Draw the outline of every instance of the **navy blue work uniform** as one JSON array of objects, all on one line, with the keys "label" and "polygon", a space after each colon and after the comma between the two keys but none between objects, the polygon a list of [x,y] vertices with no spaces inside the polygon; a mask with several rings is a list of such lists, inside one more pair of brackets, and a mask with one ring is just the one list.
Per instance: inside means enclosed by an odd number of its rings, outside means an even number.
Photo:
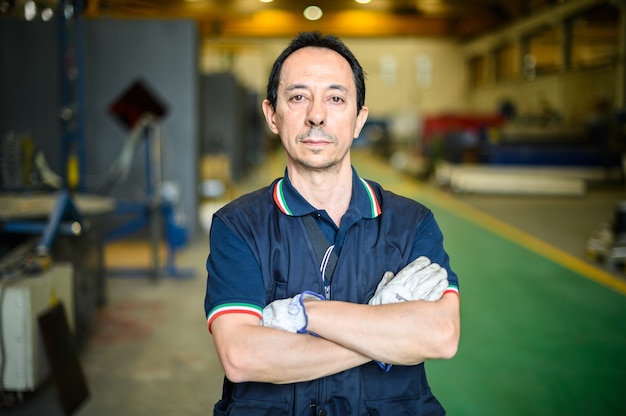
[{"label": "navy blue work uniform", "polygon": [[[381,185],[361,179],[353,168],[353,192],[348,210],[337,227],[325,211],[315,209],[292,186],[287,175],[274,181],[270,186],[244,196],[226,205],[214,215],[210,236],[211,249],[207,262],[208,275],[205,308],[209,330],[212,322],[217,316],[228,313],[249,313],[260,317],[263,307],[275,300],[289,298],[306,290],[328,295],[333,300],[367,304],[386,270],[397,272],[419,256],[424,256],[448,270],[449,291],[458,292],[458,278],[450,268],[448,256],[443,247],[443,237],[431,211],[417,202],[382,189]],[[255,382],[233,383],[225,379],[223,398],[215,406],[214,415],[269,416],[426,415],[441,415],[446,414],[430,390],[422,364],[411,366],[394,365],[387,373],[371,362],[337,374],[312,381],[281,385]],[[301,217],[312,214],[339,258],[330,284],[322,278],[315,251]]]}]

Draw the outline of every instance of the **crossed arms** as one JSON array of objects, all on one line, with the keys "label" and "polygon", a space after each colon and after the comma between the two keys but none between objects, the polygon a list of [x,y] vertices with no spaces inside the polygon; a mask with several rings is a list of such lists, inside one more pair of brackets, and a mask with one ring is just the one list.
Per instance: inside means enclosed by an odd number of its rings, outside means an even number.
[{"label": "crossed arms", "polygon": [[260,320],[255,316],[244,314],[226,314],[215,318],[211,327],[218,355],[228,379],[234,382],[254,381],[276,383],[289,383],[311,380],[340,372],[366,363],[373,360],[398,365],[416,365],[428,359],[450,358],[456,354],[460,333],[460,313],[459,300],[456,294],[446,293],[437,301],[418,300],[376,305],[366,305],[337,301],[306,301],[306,312],[308,316],[307,330],[320,336],[299,334],[260,325]]}]

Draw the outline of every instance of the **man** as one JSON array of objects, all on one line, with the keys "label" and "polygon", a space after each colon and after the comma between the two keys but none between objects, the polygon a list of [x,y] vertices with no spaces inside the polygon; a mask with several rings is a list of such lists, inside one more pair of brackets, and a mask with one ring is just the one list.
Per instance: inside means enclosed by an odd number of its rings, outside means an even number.
[{"label": "man", "polygon": [[[363,69],[347,47],[337,38],[313,32],[299,34],[275,61],[262,107],[270,130],[279,135],[286,153],[286,174],[268,187],[239,198],[217,212],[212,222],[205,308],[209,326],[225,375],[223,399],[215,405],[215,415],[434,415],[446,413],[430,391],[422,364],[426,359],[450,358],[456,354],[460,330],[458,282],[443,248],[443,238],[431,212],[419,203],[387,192],[374,182],[362,180],[351,166],[350,147],[367,119]],[[338,257],[333,273],[328,266]]]}]

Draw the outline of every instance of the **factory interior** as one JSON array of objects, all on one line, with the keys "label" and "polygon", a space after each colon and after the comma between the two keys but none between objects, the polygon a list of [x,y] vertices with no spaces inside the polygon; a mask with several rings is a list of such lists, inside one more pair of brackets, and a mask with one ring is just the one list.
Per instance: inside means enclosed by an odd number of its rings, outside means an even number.
[{"label": "factory interior", "polygon": [[429,206],[445,235],[444,245],[460,283],[462,331],[457,356],[425,363],[432,390],[451,416],[625,415],[626,377],[626,3],[622,0],[111,0],[0,0],[0,415],[129,416],[208,415],[221,395],[224,374],[207,328],[204,303],[211,218],[221,206],[284,175],[285,161],[280,140],[268,130],[261,109],[273,61],[299,31],[314,30],[339,36],[360,60],[366,74],[368,120],[352,147],[352,162],[360,176]]}]

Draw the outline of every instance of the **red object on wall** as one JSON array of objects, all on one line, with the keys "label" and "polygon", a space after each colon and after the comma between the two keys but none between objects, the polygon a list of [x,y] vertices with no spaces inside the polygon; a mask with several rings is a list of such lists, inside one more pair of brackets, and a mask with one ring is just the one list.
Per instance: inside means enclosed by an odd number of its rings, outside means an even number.
[{"label": "red object on wall", "polygon": [[441,139],[454,132],[467,131],[478,133],[481,129],[491,127],[500,127],[506,120],[499,114],[447,114],[443,115],[426,116],[423,121],[422,138],[421,143],[423,149],[428,149],[434,140],[438,138]]},{"label": "red object on wall", "polygon": [[120,121],[128,130],[131,130],[144,114],[149,113],[159,119],[163,118],[167,112],[167,106],[159,100],[154,92],[152,92],[146,83],[140,80],[136,80],[112,103],[109,109],[110,114]]}]

